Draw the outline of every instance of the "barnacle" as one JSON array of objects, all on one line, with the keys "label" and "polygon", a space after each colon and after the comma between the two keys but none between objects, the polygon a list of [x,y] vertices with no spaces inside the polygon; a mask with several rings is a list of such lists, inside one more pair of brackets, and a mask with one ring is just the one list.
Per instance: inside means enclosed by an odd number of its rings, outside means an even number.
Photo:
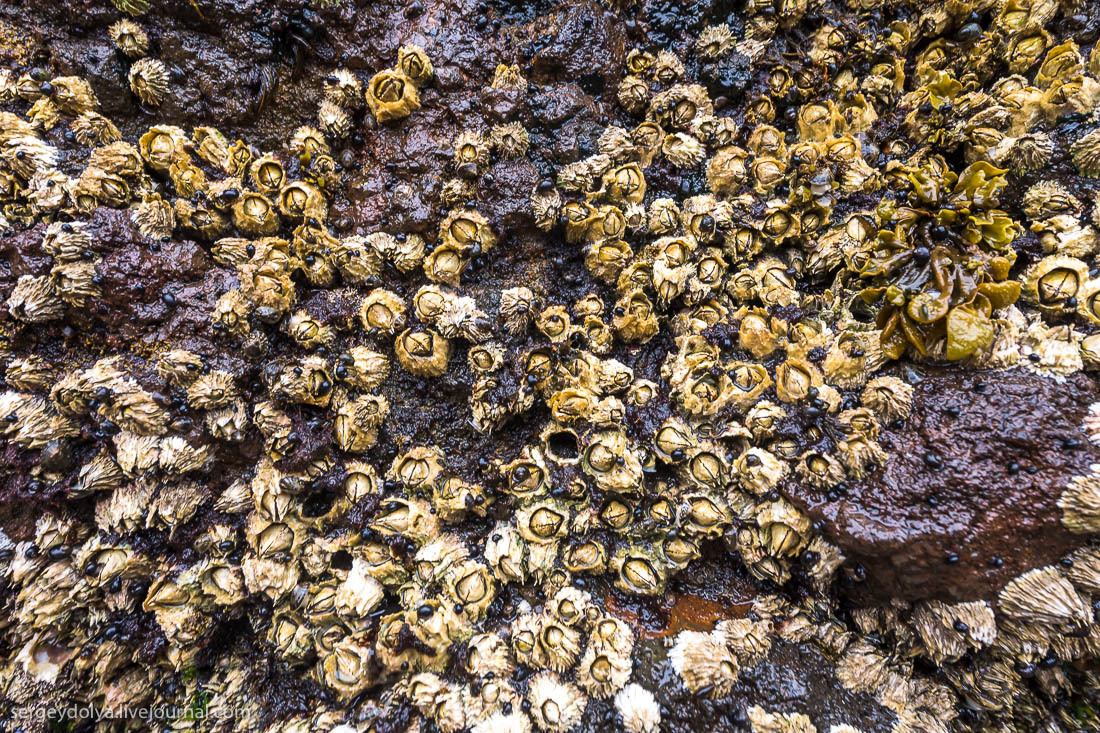
[{"label": "barnacle", "polygon": [[393,293],[382,289],[377,289],[370,292],[362,302],[359,311],[359,317],[364,328],[370,332],[377,332],[392,334],[405,326],[405,306],[402,300]]},{"label": "barnacle", "polygon": [[615,706],[619,713],[624,725],[630,733],[656,733],[660,729],[661,719],[661,709],[652,693],[636,683],[629,683],[615,697]]},{"label": "barnacle", "polygon": [[1100,176],[1100,129],[1092,131],[1075,142],[1070,149],[1073,161],[1079,172],[1083,175],[1090,177]]},{"label": "barnacle", "polygon": [[600,698],[610,697],[624,687],[629,678],[631,669],[628,657],[612,651],[598,649],[595,645],[590,645],[578,663],[577,680],[578,685],[593,697]]},{"label": "barnacle", "polygon": [[1010,581],[1001,592],[998,598],[998,604],[1002,612],[1012,618],[1051,626],[1065,633],[1076,633],[1090,624],[1091,614],[1084,600],[1067,580],[1053,566],[1032,570]]},{"label": "barnacle", "polygon": [[303,125],[296,129],[288,143],[289,150],[293,153],[303,162],[309,162],[316,158],[321,158],[332,154],[328,143],[320,131],[308,125]]},{"label": "barnacle", "polygon": [[420,107],[420,101],[415,82],[399,70],[385,70],[377,73],[369,80],[366,90],[366,101],[376,119],[380,122],[402,119]]},{"label": "barnacle", "polygon": [[270,195],[276,194],[282,187],[285,181],[286,174],[283,165],[269,153],[251,162],[249,169],[249,175],[254,184],[262,193]]},{"label": "barnacle", "polygon": [[8,311],[17,319],[30,323],[39,323],[60,318],[64,315],[65,303],[60,297],[51,278],[44,276],[21,275],[7,299]]},{"label": "barnacle", "polygon": [[1028,172],[1042,168],[1049,162],[1053,151],[1053,144],[1049,137],[1042,133],[1034,133],[1016,137],[1005,137],[988,153],[995,163],[1019,172]]},{"label": "barnacle", "polygon": [[189,404],[193,409],[206,410],[225,406],[236,398],[237,394],[232,375],[220,370],[211,370],[196,377],[187,390],[187,399]]},{"label": "barnacle", "polygon": [[389,411],[389,404],[384,397],[373,395],[366,395],[343,405],[337,412],[333,425],[336,441],[341,449],[347,452],[361,453],[377,441],[377,433]]},{"label": "barnacle", "polygon": [[490,152],[491,141],[479,133],[464,129],[456,138],[453,145],[454,151],[453,160],[457,169],[462,170],[463,165],[470,165],[475,173],[488,163]]},{"label": "barnacle", "polygon": [[615,585],[623,591],[641,595],[658,595],[662,593],[667,581],[668,573],[651,552],[642,547],[628,546],[617,551],[611,561],[611,567],[616,572]]},{"label": "barnacle", "polygon": [[644,109],[649,101],[649,85],[642,77],[628,74],[619,84],[617,95],[619,103],[629,112],[638,112]]},{"label": "barnacle", "polygon": [[810,721],[809,717],[801,713],[771,713],[758,706],[751,706],[748,710],[748,717],[751,723],[754,733],[813,733],[817,730]]},{"label": "barnacle", "polygon": [[739,676],[740,668],[737,659],[725,644],[723,636],[718,632],[705,633],[690,631],[684,631],[677,636],[676,641],[669,653],[669,658],[674,668],[683,679],[686,687],[693,693],[705,694],[710,697],[723,697],[728,695]]},{"label": "barnacle", "polygon": [[913,388],[896,377],[882,376],[869,381],[862,394],[862,402],[885,422],[891,422],[895,420],[904,420],[908,418],[912,408]]},{"label": "barnacle", "polygon": [[50,82],[53,88],[53,92],[51,100],[62,113],[77,115],[95,111],[100,105],[90,84],[82,78],[77,76],[54,77]]},{"label": "barnacle", "polygon": [[169,72],[164,63],[157,59],[151,58],[141,58],[131,66],[128,77],[131,89],[136,96],[145,104],[156,106],[161,104],[167,95],[169,82]]},{"label": "barnacle", "polygon": [[621,338],[629,342],[646,342],[656,334],[659,328],[657,318],[656,309],[645,293],[639,290],[625,293],[614,307],[614,316],[612,326]]},{"label": "barnacle", "polygon": [[318,681],[334,692],[340,699],[349,700],[371,686],[377,675],[373,663],[374,656],[365,636],[350,635],[335,644],[331,650],[319,661],[316,669]]},{"label": "barnacle", "polygon": [[1034,223],[1029,227],[1039,234],[1040,241],[1045,251],[1057,253],[1073,257],[1086,257],[1097,248],[1098,239],[1096,231],[1087,225],[1083,226],[1075,216],[1068,214],[1058,214]]},{"label": "barnacle", "polygon": [[237,198],[232,207],[234,223],[237,228],[246,234],[255,236],[270,235],[275,233],[279,225],[279,219],[274,206],[266,197],[254,192],[248,192]]},{"label": "barnacle", "polygon": [[282,187],[279,191],[277,200],[279,211],[284,215],[296,220],[313,218],[322,222],[327,216],[328,205],[323,193],[314,185],[305,181],[296,181]]},{"label": "barnacle", "polygon": [[317,117],[318,126],[329,136],[336,139],[343,139],[351,132],[351,120],[344,108],[334,101],[327,99],[322,101],[318,108]]},{"label": "barnacle", "polygon": [[1053,255],[1044,258],[1028,269],[1024,276],[1024,296],[1046,311],[1055,312],[1074,307],[1080,294],[1083,298],[1082,289],[1088,279],[1088,269],[1085,263],[1075,258],[1059,255]]},{"label": "barnacle", "polygon": [[526,699],[530,706],[530,712],[536,724],[540,730],[562,733],[571,729],[579,723],[587,705],[587,697],[569,682],[562,682],[553,672],[545,671],[534,676],[529,683]]},{"label": "barnacle", "polygon": [[530,143],[529,135],[526,129],[519,123],[510,123],[494,126],[491,131],[490,140],[493,148],[504,158],[517,158],[522,156],[526,153]]},{"label": "barnacle", "polygon": [[440,377],[446,372],[451,350],[449,340],[429,329],[421,330],[407,329],[396,336],[394,349],[399,363],[406,371],[421,377]]},{"label": "barnacle", "polygon": [[339,357],[337,365],[334,370],[335,377],[358,389],[369,390],[376,388],[384,382],[390,373],[390,366],[388,358],[383,354],[371,350],[362,346],[355,346]]},{"label": "barnacle", "polygon": [[802,549],[809,535],[810,523],[808,516],[796,507],[781,498],[758,507],[755,520],[760,529],[760,537],[770,554],[778,557],[794,555]]},{"label": "barnacle", "polygon": [[420,321],[435,328],[445,338],[463,337],[475,342],[484,341],[488,336],[489,321],[485,314],[480,311],[472,298],[455,296],[434,286],[424,286],[413,296],[413,303],[415,312]]},{"label": "barnacle", "polygon": [[60,111],[57,106],[51,99],[43,98],[36,101],[27,112],[28,119],[43,130],[48,131],[52,129],[58,124],[60,117]]},{"label": "barnacle", "polygon": [[434,74],[432,64],[423,49],[415,45],[404,45],[398,49],[396,68],[418,86],[422,86],[428,82]]},{"label": "barnacle", "polygon": [[978,602],[962,603],[949,606],[941,602],[930,602],[920,605],[914,614],[913,622],[926,651],[937,663],[942,664],[945,659],[957,659],[969,649],[991,644],[994,640],[997,632],[992,609],[988,604]]},{"label": "barnacle", "polygon": [[697,138],[682,132],[666,135],[661,145],[661,152],[671,164],[679,168],[689,169],[698,166],[705,158],[705,150]]},{"label": "barnacle", "polygon": [[655,79],[662,84],[670,84],[675,81],[684,74],[685,69],[683,63],[677,56],[666,50],[661,50],[657,54],[653,62],[652,72]]},{"label": "barnacle", "polygon": [[39,356],[31,354],[25,358],[12,360],[8,365],[4,376],[9,385],[20,391],[45,391],[53,382],[54,376],[51,366]]},{"label": "barnacle", "polygon": [[325,80],[324,93],[324,101],[341,108],[354,110],[361,108],[363,101],[363,86],[354,73],[346,68],[335,69]]},{"label": "barnacle", "polygon": [[91,111],[77,116],[70,124],[70,128],[79,142],[86,145],[99,145],[117,141],[121,138],[121,134],[117,127],[107,118],[97,112]]},{"label": "barnacle", "polygon": [[1094,471],[1082,476],[1074,477],[1058,499],[1058,505],[1062,511],[1062,522],[1070,531],[1079,533],[1094,532],[1100,525],[1100,479]]},{"label": "barnacle", "polygon": [[696,47],[700,55],[705,59],[713,60],[726,54],[731,50],[733,43],[733,36],[728,24],[705,27],[696,40]]},{"label": "barnacle", "polygon": [[293,366],[289,365],[264,372],[268,380],[269,388],[274,396],[288,401],[319,406],[327,406],[331,400],[333,389],[333,381],[325,361],[317,357],[310,357]]}]

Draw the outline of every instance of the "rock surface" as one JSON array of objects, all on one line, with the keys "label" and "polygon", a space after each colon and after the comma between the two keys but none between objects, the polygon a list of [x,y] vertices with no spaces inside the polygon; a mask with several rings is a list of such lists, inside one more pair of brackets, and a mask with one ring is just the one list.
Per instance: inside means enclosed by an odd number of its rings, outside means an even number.
[{"label": "rock surface", "polygon": [[1067,482],[1100,459],[1100,453],[1079,428],[1090,404],[1100,399],[1100,387],[1092,377],[1080,373],[1062,382],[1023,369],[976,373],[956,369],[910,366],[898,374],[914,383],[914,411],[902,428],[886,430],[882,442],[890,460],[834,500],[809,487],[791,483],[790,496],[806,506],[827,535],[862,572],[847,573],[854,580],[845,586],[857,599],[892,599],[993,600],[1004,584],[1026,570],[1051,563],[1081,542],[1062,527],[1056,501]]}]

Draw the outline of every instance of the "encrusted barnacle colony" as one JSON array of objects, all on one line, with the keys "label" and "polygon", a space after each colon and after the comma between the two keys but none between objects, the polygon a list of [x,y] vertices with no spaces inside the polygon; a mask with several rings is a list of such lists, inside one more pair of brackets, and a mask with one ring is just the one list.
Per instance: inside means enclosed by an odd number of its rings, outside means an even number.
[{"label": "encrusted barnacle colony", "polygon": [[[1100,406],[1086,372],[1100,371],[1100,60],[1091,2],[758,2],[686,9],[564,3],[564,10],[479,8],[478,18],[415,2],[398,18],[380,5],[273,8],[235,44],[207,52],[242,21],[215,2],[168,12],[143,0],[114,0],[76,42],[31,0],[11,12],[35,31],[16,34],[0,19],[0,454],[0,660],[0,729],[44,730],[36,712],[74,702],[107,712],[186,711],[169,727],[216,731],[470,730],[478,733],[722,727],[726,713],[754,731],[823,731],[813,696],[833,680],[857,695],[831,696],[829,720],[858,695],[849,721],[903,732],[1097,730],[1100,579]],[[965,503],[1013,529],[1020,513],[1029,523],[1012,548],[990,548],[979,513],[957,512],[959,456],[993,462],[1030,441],[1028,424],[1004,449],[991,439],[1004,426],[961,417],[1002,378],[1070,394],[1055,407],[1075,422]],[[897,597],[881,577],[863,587],[881,527],[897,548],[890,575],[950,585],[934,598]],[[815,682],[803,713],[750,680],[797,673],[811,656]],[[880,503],[927,481],[943,488],[904,505],[905,527]],[[1006,425],[1030,418],[1030,394],[995,407]],[[962,525],[976,541],[918,568]],[[948,408],[940,391],[971,381],[975,388]],[[124,87],[97,73],[77,76],[107,58]],[[914,554],[903,528],[933,527]],[[641,29],[653,48],[615,49]],[[1000,503],[1005,487],[1037,502]],[[915,434],[935,449],[908,455]],[[1059,541],[1031,540],[1054,525]]]}]

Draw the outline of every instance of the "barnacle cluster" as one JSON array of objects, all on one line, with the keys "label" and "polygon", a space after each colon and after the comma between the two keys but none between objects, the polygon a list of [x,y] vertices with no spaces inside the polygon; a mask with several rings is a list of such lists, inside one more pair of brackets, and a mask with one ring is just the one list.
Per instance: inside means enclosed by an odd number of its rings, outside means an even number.
[{"label": "barnacle cluster", "polygon": [[[888,461],[886,432],[905,425],[916,397],[897,361],[963,361],[971,368],[1023,367],[1058,377],[1100,368],[1100,51],[1058,29],[1076,5],[1046,0],[965,3],[751,2],[734,22],[705,25],[686,51],[630,49],[609,120],[585,155],[541,157],[545,136],[524,125],[529,70],[502,62],[485,82],[485,97],[502,101],[491,122],[434,141],[449,158],[438,188],[438,218],[428,230],[348,232],[329,217],[355,166],[344,144],[417,114],[436,72],[424,47],[401,44],[392,67],[367,74],[343,66],[322,74],[315,119],[296,128],[280,150],[262,150],[215,127],[154,123],[132,141],[103,113],[91,84],[79,77],[0,71],[0,228],[35,238],[35,266],[6,290],[0,437],[12,456],[37,455],[19,491],[50,494],[31,535],[13,544],[0,532],[1,650],[4,696],[20,704],[73,698],[114,712],[154,704],[231,711],[236,729],[261,730],[270,722],[237,634],[248,634],[278,676],[311,700],[312,715],[273,723],[269,730],[380,730],[404,705],[426,729],[485,733],[577,730],[597,706],[635,733],[660,731],[664,705],[633,677],[636,633],[607,600],[656,601],[710,549],[730,558],[759,589],[750,614],[669,638],[667,662],[692,696],[722,699],[781,642],[818,645],[848,690],[868,694],[895,717],[895,731],[951,731],[966,715],[1011,731],[1062,730],[1095,713],[1100,556],[1091,544],[1007,583],[994,603],[926,601],[839,611],[832,584],[846,560],[785,489],[797,481],[830,501]],[[72,362],[33,337],[102,302],[109,250],[94,217],[123,209],[148,251],[182,238],[196,241],[225,277],[185,344],[162,339]],[[584,291],[556,289],[518,275],[491,293],[468,282],[512,241],[480,194],[497,185],[491,170],[536,156],[554,172],[526,191],[531,236],[577,256]],[[145,112],[171,99],[173,76],[139,22],[148,2],[115,0],[120,15],[103,32],[125,60],[128,85]],[[472,462],[444,441],[406,437],[402,388],[457,396],[473,446],[495,438],[505,449]],[[1066,486],[1058,502],[1066,529],[1083,536],[1100,532],[1100,467]],[[749,707],[752,731],[816,731],[807,715]],[[743,100],[715,92],[716,79],[743,70]],[[774,42],[797,31],[805,53],[778,53]],[[62,130],[88,154],[61,156]],[[1053,164],[1073,174],[1044,179]],[[1100,436],[1095,410],[1085,430]]]}]

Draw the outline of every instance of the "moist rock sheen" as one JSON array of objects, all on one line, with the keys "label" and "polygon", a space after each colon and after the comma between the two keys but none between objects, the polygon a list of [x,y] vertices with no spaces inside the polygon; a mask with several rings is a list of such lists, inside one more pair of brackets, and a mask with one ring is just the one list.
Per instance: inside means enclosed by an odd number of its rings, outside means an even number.
[{"label": "moist rock sheen", "polygon": [[1081,543],[1062,526],[1056,502],[1066,483],[1100,458],[1100,454],[1079,428],[1089,405],[1100,397],[1095,379],[1079,373],[1061,382],[1018,369],[992,373],[914,366],[903,368],[914,387],[913,412],[901,430],[886,430],[882,441],[891,458],[864,479],[850,484],[847,493],[834,502],[810,487],[792,482],[787,488],[792,498],[804,504],[832,541],[865,570],[865,581],[849,583],[848,590],[861,599],[993,600],[1005,583],[1029,569],[1049,564]]}]

